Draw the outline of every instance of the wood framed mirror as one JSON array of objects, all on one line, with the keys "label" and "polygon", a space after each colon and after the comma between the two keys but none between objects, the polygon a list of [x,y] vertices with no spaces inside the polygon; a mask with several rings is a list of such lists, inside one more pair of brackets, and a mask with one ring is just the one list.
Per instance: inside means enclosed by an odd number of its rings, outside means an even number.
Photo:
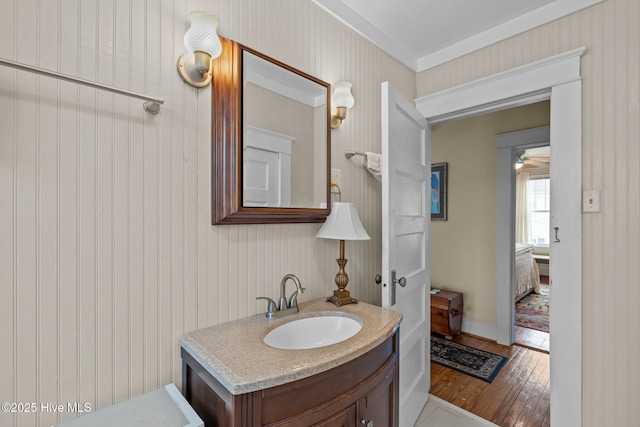
[{"label": "wood framed mirror", "polygon": [[330,88],[329,84],[231,40],[221,38],[223,48],[221,56],[212,61],[212,224],[300,223],[324,222],[330,211]]}]

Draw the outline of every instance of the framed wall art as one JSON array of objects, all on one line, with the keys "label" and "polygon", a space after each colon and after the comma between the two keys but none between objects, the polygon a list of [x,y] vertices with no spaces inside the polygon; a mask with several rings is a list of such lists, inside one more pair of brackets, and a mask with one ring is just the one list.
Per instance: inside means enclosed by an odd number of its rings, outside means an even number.
[{"label": "framed wall art", "polygon": [[447,221],[447,175],[448,163],[437,163],[431,165],[431,220],[436,220]]}]

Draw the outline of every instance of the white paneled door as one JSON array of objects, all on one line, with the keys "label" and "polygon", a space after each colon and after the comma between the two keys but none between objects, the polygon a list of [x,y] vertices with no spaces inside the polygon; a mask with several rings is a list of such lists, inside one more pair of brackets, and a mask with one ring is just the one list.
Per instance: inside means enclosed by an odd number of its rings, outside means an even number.
[{"label": "white paneled door", "polygon": [[404,314],[400,329],[400,427],[413,427],[427,400],[430,383],[429,345],[430,333],[430,320],[427,313],[430,284],[429,247],[430,204],[430,140],[427,120],[395,89],[387,82],[383,82],[382,87],[382,161],[384,171],[382,181],[382,306]]},{"label": "white paneled door", "polygon": [[289,207],[291,203],[291,162],[293,137],[252,126],[246,126],[244,133],[243,146],[243,205],[255,207]]},{"label": "white paneled door", "polygon": [[281,171],[279,153],[248,147],[244,152],[244,160],[243,205],[253,207],[278,207],[282,206]]}]

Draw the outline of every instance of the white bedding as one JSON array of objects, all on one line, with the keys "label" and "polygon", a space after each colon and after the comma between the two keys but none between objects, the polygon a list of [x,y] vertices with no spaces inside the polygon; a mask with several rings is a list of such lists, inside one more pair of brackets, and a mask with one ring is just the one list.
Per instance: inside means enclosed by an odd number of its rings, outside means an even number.
[{"label": "white bedding", "polygon": [[520,299],[532,291],[538,294],[540,293],[540,284],[539,271],[536,263],[533,257],[533,252],[534,246],[529,244],[516,243],[515,258],[515,296],[516,301]]}]

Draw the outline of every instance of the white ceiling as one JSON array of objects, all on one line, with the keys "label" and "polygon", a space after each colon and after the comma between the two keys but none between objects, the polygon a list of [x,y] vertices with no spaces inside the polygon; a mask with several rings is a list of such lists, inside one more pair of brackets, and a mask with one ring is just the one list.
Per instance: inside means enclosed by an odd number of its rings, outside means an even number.
[{"label": "white ceiling", "polygon": [[422,71],[574,12],[603,0],[312,0],[395,58],[415,71]]}]

